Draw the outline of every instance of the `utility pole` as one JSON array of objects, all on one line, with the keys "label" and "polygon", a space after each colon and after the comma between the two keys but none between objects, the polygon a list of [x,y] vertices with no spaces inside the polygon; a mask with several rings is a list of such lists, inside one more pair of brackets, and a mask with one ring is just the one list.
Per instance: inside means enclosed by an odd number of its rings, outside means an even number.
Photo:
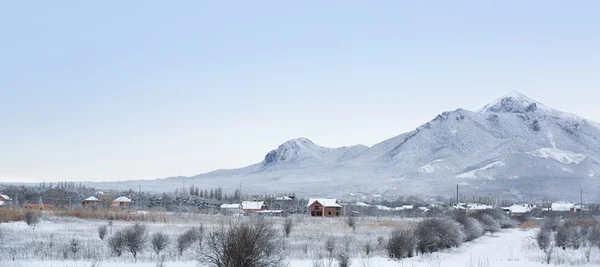
[{"label": "utility pole", "polygon": [[459,197],[459,186],[457,183],[456,188],[456,204],[458,208],[460,202]]},{"label": "utility pole", "polygon": [[581,189],[580,192],[580,213],[583,214],[583,189]]}]

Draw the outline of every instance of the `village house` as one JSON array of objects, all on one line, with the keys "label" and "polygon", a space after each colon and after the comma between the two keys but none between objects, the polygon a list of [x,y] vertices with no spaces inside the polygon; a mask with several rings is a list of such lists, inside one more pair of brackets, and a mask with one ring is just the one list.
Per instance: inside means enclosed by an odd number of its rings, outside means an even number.
[{"label": "village house", "polygon": [[84,208],[92,207],[95,208],[99,208],[101,204],[101,201],[97,198],[95,196],[91,196],[83,201]]},{"label": "village house", "polygon": [[22,209],[27,210],[38,210],[42,211],[42,210],[46,211],[50,211],[54,209],[54,206],[49,204],[43,204],[43,206],[42,206],[39,204],[23,204],[22,207]]},{"label": "village house", "polygon": [[243,201],[241,205],[242,205],[242,211],[245,213],[251,213],[266,210],[268,209],[264,201]]},{"label": "village house", "polygon": [[114,209],[119,210],[127,209],[131,206],[132,200],[127,197],[122,196],[113,200],[111,206]]},{"label": "village house", "polygon": [[0,194],[0,207],[3,206],[9,206],[12,201],[12,199],[6,195]]},{"label": "village house", "polygon": [[220,206],[220,210],[223,215],[231,215],[238,214],[242,212],[242,205],[240,204],[223,204]]},{"label": "village house", "polygon": [[531,212],[533,208],[533,206],[529,204],[515,204],[511,206],[507,208],[512,216],[518,216]]},{"label": "village house", "polygon": [[307,205],[309,214],[315,217],[333,217],[341,215],[341,206],[337,199],[317,198],[319,199],[310,199]]},{"label": "village house", "polygon": [[575,210],[575,205],[574,203],[564,202],[555,202],[551,204],[551,210],[555,212],[574,212]]}]

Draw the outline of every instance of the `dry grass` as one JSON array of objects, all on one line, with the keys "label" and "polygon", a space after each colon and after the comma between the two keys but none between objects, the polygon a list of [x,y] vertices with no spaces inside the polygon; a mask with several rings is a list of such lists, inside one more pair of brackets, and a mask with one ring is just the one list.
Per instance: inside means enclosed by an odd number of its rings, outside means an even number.
[{"label": "dry grass", "polygon": [[167,223],[167,217],[164,213],[160,212],[139,213],[123,211],[118,212],[106,210],[75,209],[66,209],[62,210],[54,210],[53,215],[60,217],[73,217],[83,219],[113,220],[120,221],[140,221],[144,222]]},{"label": "dry grass", "polygon": [[24,216],[23,212],[19,209],[15,208],[4,207],[0,207],[0,222],[23,221]]},{"label": "dry grass", "polygon": [[538,225],[537,224],[535,221],[524,221],[526,222],[522,222],[519,224],[519,228],[523,229],[527,229],[534,228]]}]

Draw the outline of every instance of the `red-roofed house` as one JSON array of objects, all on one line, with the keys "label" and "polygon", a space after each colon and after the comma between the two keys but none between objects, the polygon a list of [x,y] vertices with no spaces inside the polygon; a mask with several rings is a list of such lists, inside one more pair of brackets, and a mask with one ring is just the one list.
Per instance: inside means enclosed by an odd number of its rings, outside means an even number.
[{"label": "red-roofed house", "polygon": [[310,199],[307,206],[309,209],[309,215],[316,217],[335,217],[341,215],[341,206],[337,199],[317,198],[319,199]]}]

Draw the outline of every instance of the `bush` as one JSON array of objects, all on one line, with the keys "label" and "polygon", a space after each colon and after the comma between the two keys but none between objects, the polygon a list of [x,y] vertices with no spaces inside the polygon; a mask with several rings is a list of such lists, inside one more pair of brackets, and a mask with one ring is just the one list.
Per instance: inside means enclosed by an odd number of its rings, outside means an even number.
[{"label": "bush", "polygon": [[109,238],[108,243],[109,247],[114,254],[121,257],[123,251],[126,249],[133,255],[134,259],[137,259],[137,254],[141,252],[146,244],[148,238],[146,226],[138,224],[136,224],[133,226],[117,232]]},{"label": "bush", "polygon": [[464,213],[460,213],[455,216],[455,220],[461,225],[461,228],[465,236],[465,241],[472,241],[484,235],[484,230],[483,226],[479,222],[479,221],[471,217],[469,217]]},{"label": "bush", "polygon": [[501,229],[505,229],[516,228],[519,224],[520,223],[508,217],[503,211],[499,210],[488,210],[484,212],[489,215],[499,224]]},{"label": "bush", "polygon": [[196,242],[201,243],[203,234],[203,228],[201,227],[199,228],[192,228],[183,233],[178,237],[177,242],[177,252],[178,250],[180,256],[182,256],[184,252]]},{"label": "bush", "polygon": [[104,240],[105,237],[107,232],[107,226],[105,225],[103,225],[98,228],[98,234],[100,239],[103,240]]},{"label": "bush", "polygon": [[158,254],[168,246],[169,242],[169,237],[165,234],[158,232],[153,234],[152,239],[152,247],[154,251]]},{"label": "bush", "polygon": [[464,235],[456,222],[444,219],[426,219],[418,224],[416,228],[416,234],[419,241],[416,248],[422,253],[429,253],[452,247],[458,247],[463,243]]},{"label": "bush", "polygon": [[348,216],[346,220],[347,225],[352,228],[352,229],[354,232],[357,226],[356,218],[353,216]]},{"label": "bush", "polygon": [[488,232],[491,234],[493,234],[500,231],[501,228],[499,223],[494,220],[490,215],[486,214],[478,214],[477,219],[483,227],[484,233]]},{"label": "bush", "polygon": [[125,235],[123,231],[119,231],[114,233],[108,240],[108,244],[111,251],[115,255],[121,257],[122,253],[126,246]]},{"label": "bush", "polygon": [[581,239],[580,239],[578,230],[574,227],[569,227],[565,225],[559,228],[554,237],[556,247],[560,247],[564,250],[567,248],[579,249],[580,245]]},{"label": "bush", "polygon": [[75,255],[79,250],[79,241],[75,239],[71,239],[69,245],[69,249],[71,253]]},{"label": "bush", "polygon": [[560,218],[556,217],[553,217],[545,219],[542,225],[542,229],[543,228],[549,229],[554,232],[558,230],[562,225],[562,222]]},{"label": "bush", "polygon": [[38,223],[39,221],[39,215],[31,211],[26,211],[24,214],[24,218],[23,218],[27,225],[32,226]]},{"label": "bush", "polygon": [[553,242],[552,237],[552,232],[551,228],[541,228],[539,232],[537,233],[536,237],[536,241],[539,247],[539,248],[543,250],[546,256],[545,260],[547,264],[550,264],[551,259],[554,245],[551,243]]},{"label": "bush", "polygon": [[341,252],[343,253],[339,253],[337,257],[338,265],[340,267],[349,267],[351,264],[350,259],[348,255],[348,252]]},{"label": "bush", "polygon": [[283,226],[284,232],[286,238],[289,237],[290,234],[293,227],[293,220],[290,218],[286,218],[286,219]]},{"label": "bush", "polygon": [[271,224],[264,220],[258,220],[251,222],[244,222],[232,223],[227,227],[223,225],[215,231],[210,233],[201,252],[201,256],[200,260],[203,264],[216,267],[225,266],[248,267],[274,267],[285,266],[284,261],[285,257],[282,247],[282,239],[277,235],[278,231],[274,230]]},{"label": "bush", "polygon": [[417,238],[413,232],[409,229],[398,229],[393,231],[389,239],[386,249],[389,257],[396,259],[408,258],[413,257],[414,252],[417,246]]}]

